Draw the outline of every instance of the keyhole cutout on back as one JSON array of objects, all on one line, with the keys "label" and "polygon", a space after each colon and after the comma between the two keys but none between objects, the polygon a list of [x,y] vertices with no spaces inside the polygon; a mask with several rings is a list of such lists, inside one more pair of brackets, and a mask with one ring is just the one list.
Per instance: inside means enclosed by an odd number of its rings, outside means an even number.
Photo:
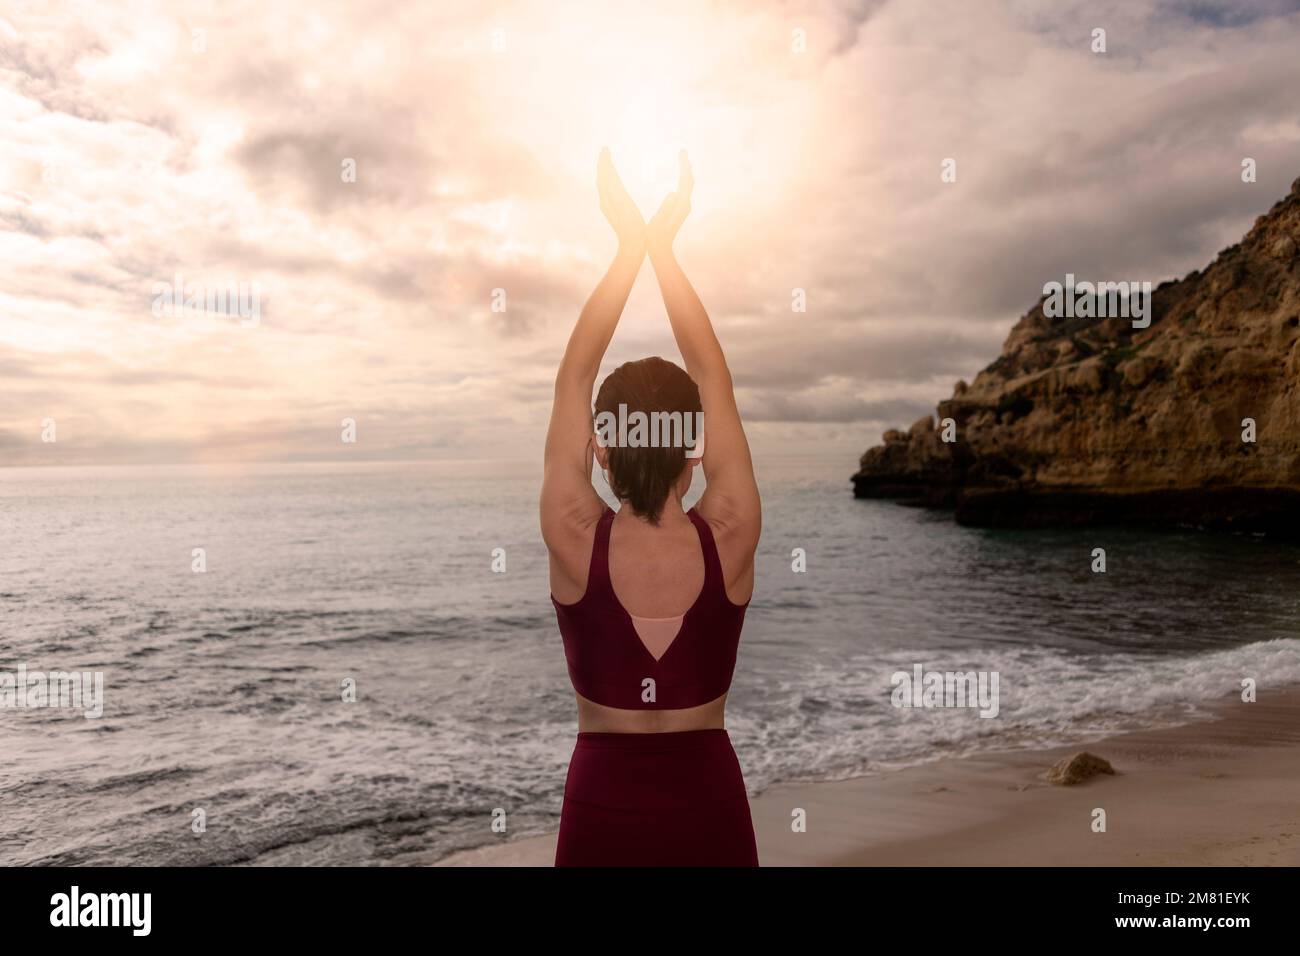
[{"label": "keyhole cutout on back", "polygon": [[[679,637],[683,629],[685,617],[703,600],[708,580],[708,561],[705,540],[697,523],[692,519],[701,557],[704,563],[704,579],[689,609],[679,615],[667,617],[639,617],[629,612],[613,586],[613,576],[610,570],[609,554],[613,550],[612,544],[608,544],[605,559],[609,582],[614,598],[632,624],[639,643],[656,662],[660,661]],[[693,517],[693,510],[687,516]],[[612,542],[612,528],[609,537]]]},{"label": "keyhole cutout on back", "polygon": [[680,632],[684,619],[684,615],[667,618],[656,618],[640,617],[629,614],[639,639],[653,658],[658,661],[663,657]]}]

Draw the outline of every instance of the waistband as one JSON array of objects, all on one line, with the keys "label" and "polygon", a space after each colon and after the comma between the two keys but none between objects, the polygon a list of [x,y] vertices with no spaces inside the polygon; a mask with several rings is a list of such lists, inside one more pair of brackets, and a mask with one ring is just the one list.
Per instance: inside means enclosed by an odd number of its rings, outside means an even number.
[{"label": "waistband", "polygon": [[577,749],[602,749],[632,751],[660,751],[712,746],[724,743],[730,747],[730,737],[724,728],[711,728],[685,731],[656,733],[578,732],[576,744]]}]

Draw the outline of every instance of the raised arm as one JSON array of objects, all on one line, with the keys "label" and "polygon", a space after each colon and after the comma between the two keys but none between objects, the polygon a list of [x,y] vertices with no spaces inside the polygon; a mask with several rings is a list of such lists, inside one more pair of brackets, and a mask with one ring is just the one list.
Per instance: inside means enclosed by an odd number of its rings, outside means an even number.
[{"label": "raised arm", "polygon": [[756,548],[761,524],[761,508],[750,452],[735,399],[731,374],[706,310],[678,262],[672,248],[677,233],[689,212],[694,177],[684,149],[679,156],[679,183],[677,191],[669,195],[646,227],[647,246],[677,344],[688,371],[699,387],[704,414],[705,445],[702,463],[708,487],[697,508],[704,517],[740,538],[741,550]]},{"label": "raised arm", "polygon": [[609,268],[588,299],[572,333],[556,377],[552,412],[544,453],[544,473],[541,498],[541,526],[544,539],[552,550],[570,543],[570,539],[599,518],[605,506],[591,485],[593,421],[591,403],[595,378],[645,255],[645,223],[615,171],[607,148],[601,151],[596,172],[601,208],[618,237],[618,249]]}]

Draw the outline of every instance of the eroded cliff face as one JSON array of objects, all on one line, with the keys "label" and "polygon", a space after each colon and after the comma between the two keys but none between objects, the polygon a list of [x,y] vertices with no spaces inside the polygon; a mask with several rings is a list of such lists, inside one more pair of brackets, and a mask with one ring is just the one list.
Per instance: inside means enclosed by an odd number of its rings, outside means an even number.
[{"label": "eroded cliff face", "polygon": [[[951,398],[938,404],[937,419],[923,418],[906,431],[886,431],[882,444],[867,451],[853,480],[856,497],[899,497],[934,506],[955,507],[958,520],[973,524],[1027,526],[1125,521],[1295,533],[1300,530],[1300,178],[1287,196],[1257,221],[1241,243],[1222,251],[1209,267],[1154,289],[1150,328],[1134,329],[1130,318],[1048,318],[1041,301],[1012,328],[1000,356],[968,385],[959,381]],[[1243,441],[1243,419],[1254,419],[1256,442]],[[943,442],[943,419],[955,423],[956,441]]]}]

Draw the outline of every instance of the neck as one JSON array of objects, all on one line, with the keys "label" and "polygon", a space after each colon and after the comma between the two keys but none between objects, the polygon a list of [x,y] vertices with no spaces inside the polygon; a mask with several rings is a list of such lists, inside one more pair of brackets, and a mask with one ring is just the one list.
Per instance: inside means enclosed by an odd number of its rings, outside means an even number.
[{"label": "neck", "polygon": [[[690,520],[685,511],[680,495],[674,491],[669,494],[661,510],[659,520],[659,526],[674,526]],[[628,518],[634,520],[643,525],[650,525],[649,519],[636,513],[625,499],[620,501],[619,515],[627,514]]]}]

